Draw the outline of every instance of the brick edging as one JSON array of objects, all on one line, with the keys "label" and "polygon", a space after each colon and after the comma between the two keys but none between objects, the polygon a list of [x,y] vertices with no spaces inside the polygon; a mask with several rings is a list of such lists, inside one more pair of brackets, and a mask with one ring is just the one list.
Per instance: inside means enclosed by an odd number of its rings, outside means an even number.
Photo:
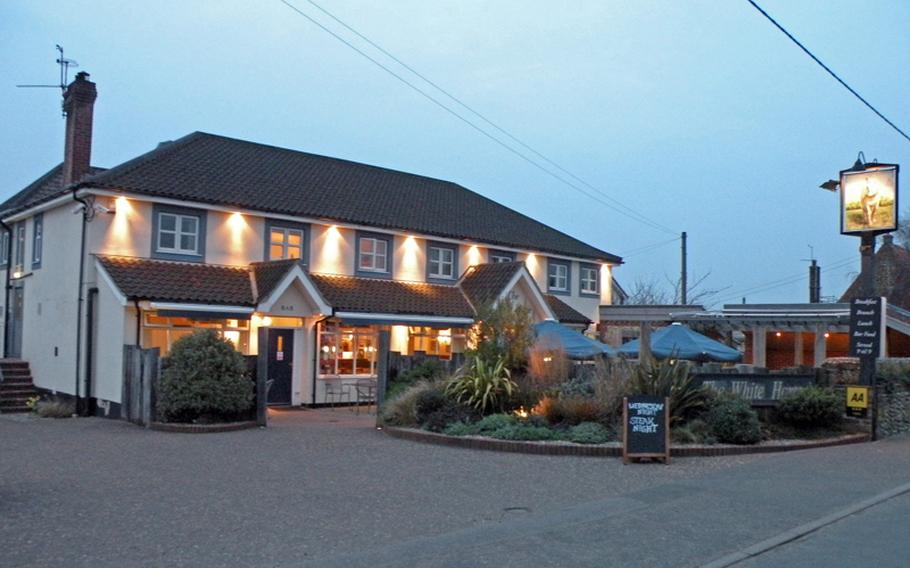
[{"label": "brick edging", "polygon": [[235,422],[216,424],[197,424],[175,423],[152,422],[149,426],[150,429],[159,431],[181,433],[212,433],[236,431],[240,430],[256,428],[258,423],[254,421],[244,421],[240,422]]},{"label": "brick edging", "polygon": [[[587,445],[566,443],[558,444],[501,440],[477,437],[458,437],[414,429],[391,427],[384,427],[383,431],[391,437],[417,442],[472,449],[494,451],[544,455],[565,455],[589,457],[618,457],[622,455],[620,446]],[[839,437],[786,445],[744,446],[723,445],[707,446],[671,446],[671,455],[675,457],[706,457],[794,451],[866,442],[870,440],[869,434],[853,434]]]}]

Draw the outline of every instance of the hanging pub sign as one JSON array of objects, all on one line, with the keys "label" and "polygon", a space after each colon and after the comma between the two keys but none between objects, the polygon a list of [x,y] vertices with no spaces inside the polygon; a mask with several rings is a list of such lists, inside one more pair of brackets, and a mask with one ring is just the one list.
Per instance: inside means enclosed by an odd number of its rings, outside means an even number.
[{"label": "hanging pub sign", "polygon": [[867,233],[886,233],[896,230],[898,226],[898,180],[899,166],[895,164],[866,163],[840,172],[840,183],[841,233],[847,235]]},{"label": "hanging pub sign", "polygon": [[669,399],[655,396],[632,396],[623,399],[623,462],[627,463],[634,458],[650,458],[661,459],[668,465],[670,461],[669,424]]},{"label": "hanging pub sign", "polygon": [[883,331],[883,314],[885,310],[885,299],[881,297],[855,298],[850,302],[850,318],[849,333],[850,337],[849,356],[873,360],[879,357]]}]

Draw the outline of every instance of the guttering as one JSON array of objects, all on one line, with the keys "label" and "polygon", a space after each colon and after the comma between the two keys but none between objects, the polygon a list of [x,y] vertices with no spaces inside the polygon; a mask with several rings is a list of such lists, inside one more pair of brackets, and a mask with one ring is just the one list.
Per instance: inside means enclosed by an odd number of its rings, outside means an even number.
[{"label": "guttering", "polygon": [[140,307],[140,299],[133,297],[132,301],[135,307],[136,313],[136,329],[135,346],[141,349],[141,325],[142,311]]},{"label": "guttering", "polygon": [[337,318],[350,321],[362,320],[375,321],[383,321],[390,325],[394,325],[399,322],[403,323],[412,322],[428,322],[444,324],[459,325],[473,325],[475,322],[474,318],[468,317],[459,317],[400,314],[349,312],[339,311],[332,314]]},{"label": "guttering", "polygon": [[77,321],[76,348],[75,375],[75,386],[76,408],[77,414],[84,414],[87,408],[83,408],[82,399],[79,395],[80,390],[82,345],[82,318],[84,297],[83,294],[85,263],[86,231],[88,213],[91,206],[88,202],[77,196],[78,186],[72,189],[72,199],[82,205],[82,220],[81,239],[79,261],[79,268],[76,323]]},{"label": "guttering", "polygon": [[247,306],[214,305],[210,304],[175,303],[171,302],[163,302],[149,301],[144,303],[143,308],[155,310],[175,310],[205,312],[234,312],[247,314],[251,314],[255,312],[255,308]]},{"label": "guttering", "polygon": [[13,240],[12,227],[7,224],[1,217],[0,220],[0,226],[7,234],[7,246],[6,255],[7,261],[6,266],[4,292],[5,296],[4,303],[4,320],[3,349],[2,347],[3,358],[7,358],[9,338],[8,339],[10,313],[11,313],[9,303],[10,299],[11,277],[12,249]]}]

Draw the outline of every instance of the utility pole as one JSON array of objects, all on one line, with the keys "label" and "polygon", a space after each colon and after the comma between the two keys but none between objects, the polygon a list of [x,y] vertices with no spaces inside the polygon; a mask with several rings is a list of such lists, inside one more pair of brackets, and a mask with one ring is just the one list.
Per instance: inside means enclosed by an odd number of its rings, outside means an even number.
[{"label": "utility pole", "polygon": [[687,303],[687,234],[684,230],[681,234],[681,273],[680,294],[681,304],[686,305]]}]

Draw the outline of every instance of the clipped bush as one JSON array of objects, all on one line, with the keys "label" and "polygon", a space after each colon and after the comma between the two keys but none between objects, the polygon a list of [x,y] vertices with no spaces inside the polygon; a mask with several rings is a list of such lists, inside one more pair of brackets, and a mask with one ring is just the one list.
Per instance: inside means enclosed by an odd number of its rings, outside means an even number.
[{"label": "clipped bush", "polygon": [[480,434],[484,434],[506,427],[514,425],[519,423],[518,419],[513,415],[505,414],[494,414],[485,417],[473,425],[476,433]]},{"label": "clipped bush", "polygon": [[608,442],[613,439],[613,432],[602,424],[594,422],[584,422],[571,428],[566,435],[566,439],[572,442],[583,444],[599,444]]},{"label": "clipped bush", "polygon": [[669,398],[671,426],[684,423],[689,419],[698,416],[705,408],[707,404],[707,396],[706,389],[697,385],[691,372],[688,362],[677,359],[666,359],[650,365],[640,364],[635,371],[630,384],[631,394],[657,396]]},{"label": "clipped bush", "polygon": [[497,439],[517,441],[531,441],[554,440],[559,439],[559,433],[547,427],[539,426],[527,423],[518,423],[506,426],[493,431],[488,434],[489,436]]},{"label": "clipped bush", "polygon": [[713,443],[717,440],[711,435],[709,426],[706,422],[700,419],[694,419],[683,425],[676,426],[671,429],[671,442],[679,444],[690,444]]},{"label": "clipped bush", "polygon": [[461,403],[473,408],[482,414],[501,409],[504,403],[508,401],[517,387],[516,383],[511,380],[511,374],[506,365],[505,359],[501,358],[494,363],[490,363],[481,358],[474,358],[461,376],[457,377],[450,382],[446,388],[446,394]]},{"label": "clipped bush", "polygon": [[839,425],[843,418],[843,398],[834,391],[829,389],[813,386],[782,397],[777,408],[777,418],[784,423],[803,428],[825,428]]},{"label": "clipped bush", "polygon": [[714,399],[706,415],[706,419],[712,435],[721,443],[738,444],[755,444],[761,440],[761,426],[757,414],[751,407],[748,401],[738,397],[725,396]]},{"label": "clipped bush", "polygon": [[158,395],[158,412],[161,419],[171,422],[226,421],[242,418],[252,407],[254,399],[254,384],[247,375],[245,362],[241,354],[234,349],[233,344],[213,330],[207,329],[197,331],[174,342],[159,384]]}]

